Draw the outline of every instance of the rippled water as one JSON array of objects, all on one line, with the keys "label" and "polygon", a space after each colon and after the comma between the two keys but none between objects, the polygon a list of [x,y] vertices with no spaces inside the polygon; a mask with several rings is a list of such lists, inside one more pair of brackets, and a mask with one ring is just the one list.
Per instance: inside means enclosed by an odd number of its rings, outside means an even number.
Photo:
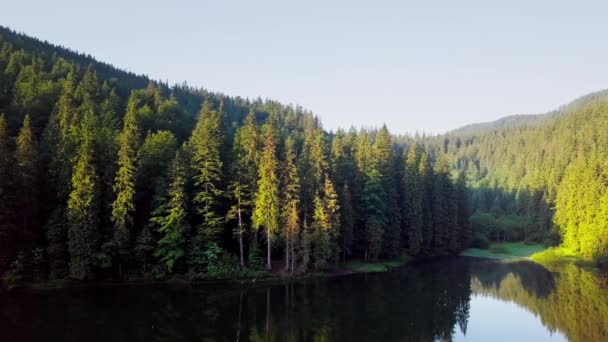
[{"label": "rippled water", "polygon": [[608,285],[605,277],[571,266],[552,272],[532,262],[504,263],[464,258],[454,258],[405,266],[387,273],[354,275],[272,285],[126,286],[91,287],[78,289],[15,293],[0,295],[0,330],[5,341],[436,341],[608,341]]}]

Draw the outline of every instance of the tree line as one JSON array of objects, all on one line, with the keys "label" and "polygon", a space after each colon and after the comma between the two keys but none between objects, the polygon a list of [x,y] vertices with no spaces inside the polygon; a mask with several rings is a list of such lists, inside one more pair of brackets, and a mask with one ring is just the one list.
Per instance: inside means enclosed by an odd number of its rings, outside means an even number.
[{"label": "tree line", "polygon": [[395,257],[405,253],[418,257],[458,253],[470,242],[469,207],[464,173],[451,173],[448,155],[431,150],[422,140],[411,138],[406,145],[398,144],[387,128],[325,132],[316,116],[300,107],[288,106],[269,100],[235,98],[181,85],[171,86],[150,80],[144,89],[129,88],[139,77],[100,65],[104,73],[97,73],[95,60],[83,67],[76,57],[5,29],[0,32],[0,158],[0,270],[12,277],[85,279],[150,275],[185,274],[192,278],[237,276],[246,270],[279,269],[292,274],[334,268],[349,258],[372,260]]}]

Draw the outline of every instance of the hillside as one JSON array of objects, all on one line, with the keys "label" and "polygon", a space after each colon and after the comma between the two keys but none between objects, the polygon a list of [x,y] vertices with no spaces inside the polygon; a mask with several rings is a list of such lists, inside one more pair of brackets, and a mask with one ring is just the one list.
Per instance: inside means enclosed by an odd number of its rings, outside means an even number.
[{"label": "hillside", "polygon": [[584,96],[549,114],[554,119],[537,121],[533,124],[518,125],[458,134],[452,133],[433,139],[436,149],[444,149],[457,169],[466,173],[471,190],[473,210],[477,212],[471,218],[478,231],[486,231],[491,239],[523,239],[556,243],[561,240],[568,246],[588,257],[604,255],[608,252],[606,242],[608,222],[604,212],[605,206],[600,205],[608,200],[606,177],[608,170],[607,160],[608,132],[608,92],[604,90]]},{"label": "hillside", "polygon": [[6,284],[49,279],[117,279],[183,277],[190,279],[261,277],[281,263],[282,274],[300,274],[311,271],[331,271],[351,258],[372,261],[401,257],[404,253],[414,257],[458,254],[470,241],[469,214],[464,178],[451,176],[447,158],[429,155],[424,146],[411,142],[406,149],[395,147],[387,126],[377,130],[324,131],[317,117],[302,108],[271,101],[242,99],[182,85],[171,86],[123,71],[84,55],[4,29],[0,31],[0,237],[0,271]]},{"label": "hillside", "polygon": [[522,114],[520,115],[513,115],[504,117],[494,121],[489,122],[469,124],[448,132],[447,135],[456,135],[461,136],[470,135],[486,131],[509,128],[513,128],[521,126],[528,126],[537,124],[547,119],[547,114]]}]

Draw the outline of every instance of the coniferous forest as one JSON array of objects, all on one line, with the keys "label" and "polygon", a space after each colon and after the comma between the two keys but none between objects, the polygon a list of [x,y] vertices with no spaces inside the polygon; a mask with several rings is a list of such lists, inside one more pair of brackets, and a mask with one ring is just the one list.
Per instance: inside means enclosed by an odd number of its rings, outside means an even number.
[{"label": "coniferous forest", "polygon": [[447,154],[431,150],[421,138],[409,138],[398,143],[387,128],[326,132],[317,117],[301,107],[288,106],[269,100],[250,100],[196,89],[184,84],[171,86],[113,68],[94,59],[2,28],[0,32],[0,169],[0,270],[7,275],[24,279],[125,279],[144,276],[185,275],[192,279],[239,276],[265,269],[295,274],[336,268],[350,258],[370,261],[401,256],[430,256],[456,254],[468,245],[470,237],[469,206],[464,174],[451,171]]},{"label": "coniferous forest", "polygon": [[549,114],[517,117],[491,125],[472,126],[437,136],[393,136],[387,127],[325,131],[317,116],[306,109],[269,100],[234,97],[181,84],[171,85],[117,69],[87,56],[0,27],[0,273],[7,277],[38,281],[48,279],[126,279],[183,275],[191,279],[240,277],[268,270],[292,274],[335,269],[350,259],[371,261],[402,256],[423,257],[453,255],[470,246],[485,246],[491,241],[530,241],[564,245],[591,259],[608,254],[608,94],[601,92],[580,99]]}]

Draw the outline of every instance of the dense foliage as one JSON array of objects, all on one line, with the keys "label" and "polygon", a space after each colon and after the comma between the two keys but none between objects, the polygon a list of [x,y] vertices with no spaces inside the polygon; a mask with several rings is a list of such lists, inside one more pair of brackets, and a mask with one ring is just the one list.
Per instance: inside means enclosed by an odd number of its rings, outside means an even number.
[{"label": "dense foliage", "polygon": [[474,213],[470,220],[475,234],[473,243],[482,244],[484,239],[501,240],[527,240],[555,244],[562,241],[565,246],[588,258],[608,255],[608,91],[602,91],[585,96],[531,124],[524,122],[510,127],[469,132],[462,134],[458,132],[432,138],[434,148],[443,151],[452,158],[453,165],[466,174],[471,190],[471,202]]},{"label": "dense foliage", "polygon": [[278,261],[291,273],[332,268],[349,258],[379,259],[397,256],[405,252],[418,256],[443,255],[460,252],[469,242],[468,204],[464,179],[451,174],[447,156],[430,152],[421,140],[408,139],[406,144],[397,144],[387,128],[326,132],[313,114],[299,107],[287,106],[271,101],[234,98],[182,85],[171,86],[121,71],[92,59],[0,28],[0,114],[0,183],[0,270],[6,279],[119,278],[147,275],[185,274],[193,278],[235,276],[247,269],[264,268],[275,268]]}]

